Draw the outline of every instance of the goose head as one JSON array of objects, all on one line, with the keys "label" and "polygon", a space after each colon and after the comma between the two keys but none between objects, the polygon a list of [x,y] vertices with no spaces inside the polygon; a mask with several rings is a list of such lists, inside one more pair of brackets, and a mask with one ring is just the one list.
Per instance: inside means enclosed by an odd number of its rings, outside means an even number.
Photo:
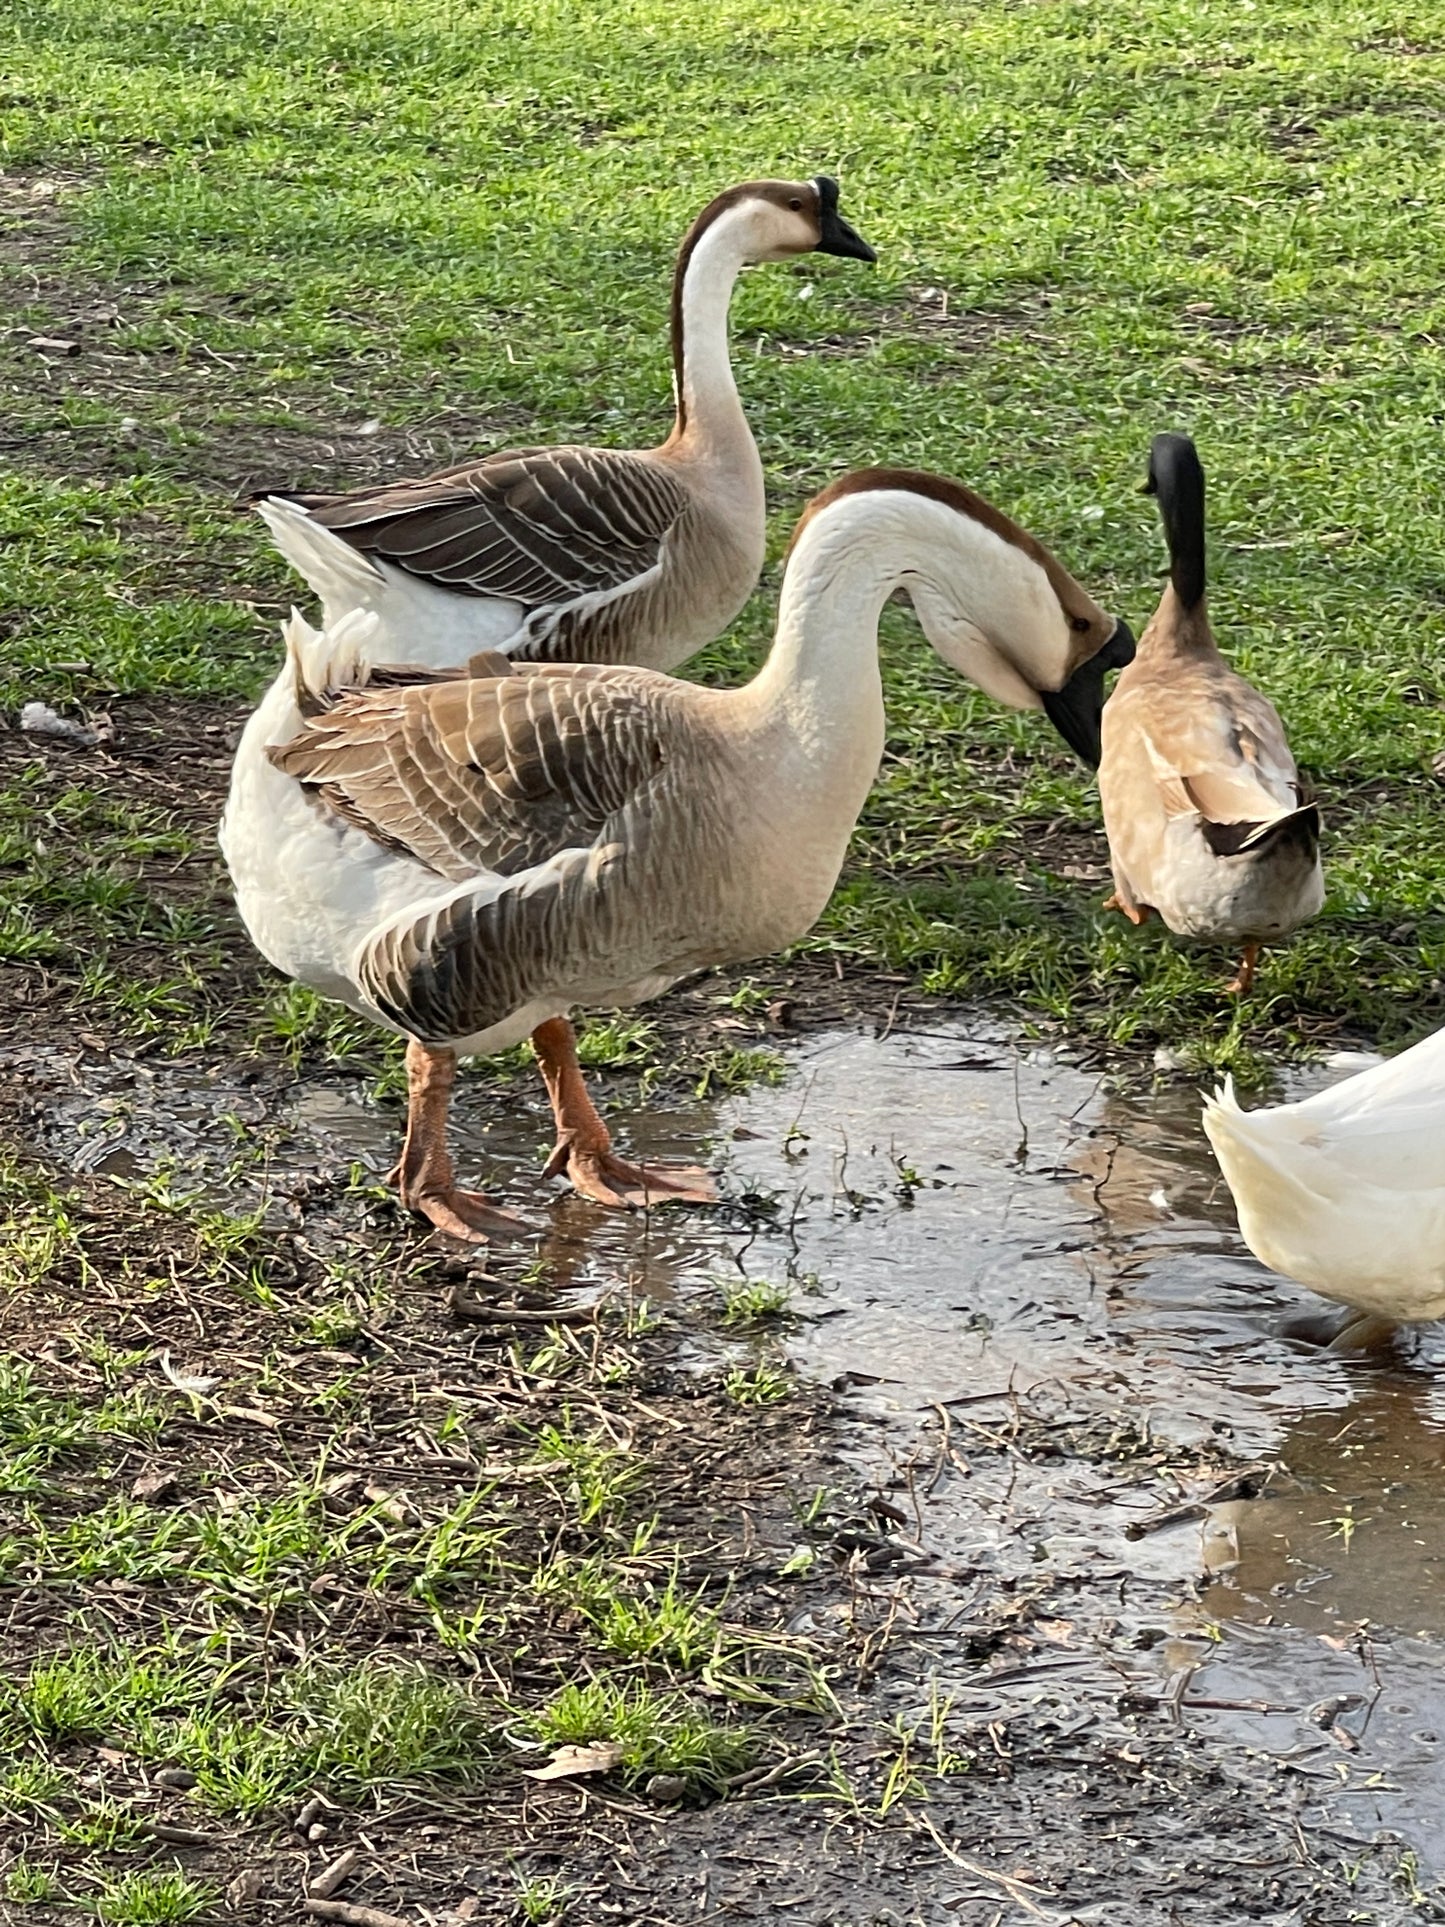
[{"label": "goose head", "polygon": [[805,522],[850,497],[868,496],[873,506],[868,518],[880,551],[900,557],[894,585],[909,597],[930,644],[943,659],[987,694],[1016,708],[1042,708],[1067,745],[1090,767],[1099,766],[1105,673],[1133,661],[1136,641],[1126,621],[1103,610],[1045,546],[974,492],[949,478],[902,469],[870,469],[839,478],[810,503]]},{"label": "goose head", "polygon": [[683,243],[679,264],[683,269],[705,234],[721,226],[733,242],[741,263],[750,264],[779,261],[813,251],[874,262],[877,254],[840,213],[838,183],[830,177],[819,176],[807,181],[761,180],[739,184],[721,194],[699,214]]}]

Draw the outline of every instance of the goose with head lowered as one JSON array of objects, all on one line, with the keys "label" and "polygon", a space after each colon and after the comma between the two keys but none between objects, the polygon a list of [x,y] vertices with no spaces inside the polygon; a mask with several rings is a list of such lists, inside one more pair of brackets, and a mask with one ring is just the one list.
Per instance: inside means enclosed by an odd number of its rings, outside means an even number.
[{"label": "goose with head lowered", "polygon": [[482,649],[525,661],[618,662],[673,669],[721,634],[756,586],[766,547],[763,467],[732,376],[727,314],[741,267],[819,252],[873,262],[875,253],[840,214],[837,182],[822,176],[806,181],[758,180],[732,187],[708,205],[690,227],[677,257],[671,309],[676,420],[662,445],[635,452],[566,445],[498,452],[431,476],[329,495],[272,490],[254,499],[279,548],[321,599],[326,629],[354,611],[370,613],[372,660],[454,668]]},{"label": "goose with head lowered", "polygon": [[1099,786],[1116,890],[1109,904],[1139,924],[1155,911],[1171,932],[1191,939],[1242,946],[1243,960],[1231,990],[1249,990],[1260,945],[1283,938],[1319,911],[1323,901],[1319,809],[1306,799],[1279,715],[1272,704],[1229,666],[1217,647],[1205,605],[1204,475],[1194,444],[1182,435],[1164,434],[1153,439],[1147,489],[1157,496],[1170,551],[1170,580],[1132,664],[1119,678],[1104,714]]},{"label": "goose with head lowered", "polygon": [[885,720],[878,656],[878,615],[893,590],[905,591],[931,644],[962,676],[1009,705],[1044,708],[1074,750],[1096,763],[1105,671],[1130,659],[1134,640],[1039,543],[960,484],[909,471],[868,470],[841,478],[809,504],[789,551],[773,648],[756,678],[738,689],[708,689],[636,666],[525,666],[483,656],[465,672],[373,671],[366,614],[320,636],[295,616],[288,627],[289,661],[242,736],[221,836],[243,917],[259,949],[280,970],[408,1038],[409,1117],[397,1180],[402,1200],[450,1234],[475,1238],[516,1221],[456,1185],[445,1137],[456,1056],[497,1052],[531,1037],[552,1100],[558,1139],[546,1172],[566,1175],[583,1194],[613,1206],[716,1196],[704,1173],[634,1165],[619,1157],[584,1087],[565,1015],[572,1008],[634,1006],[695,971],[763,956],[803,936],[826,905],[883,753]]}]

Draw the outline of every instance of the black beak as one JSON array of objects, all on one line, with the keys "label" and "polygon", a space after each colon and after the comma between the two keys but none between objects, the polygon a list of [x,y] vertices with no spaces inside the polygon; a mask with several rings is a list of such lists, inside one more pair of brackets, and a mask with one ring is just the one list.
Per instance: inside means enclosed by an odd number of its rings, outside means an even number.
[{"label": "black beak", "polygon": [[838,212],[839,191],[837,182],[829,177],[817,177],[814,184],[818,193],[820,208],[820,238],[817,244],[817,251],[847,258],[855,258],[871,263],[877,260],[876,253]]},{"label": "black beak", "polygon": [[1080,665],[1058,692],[1040,692],[1043,708],[1059,734],[1080,759],[1093,769],[1098,767],[1102,756],[1101,719],[1105,699],[1104,676],[1109,670],[1123,667],[1134,659],[1136,647],[1134,635],[1121,617],[1110,639],[1092,658]]}]

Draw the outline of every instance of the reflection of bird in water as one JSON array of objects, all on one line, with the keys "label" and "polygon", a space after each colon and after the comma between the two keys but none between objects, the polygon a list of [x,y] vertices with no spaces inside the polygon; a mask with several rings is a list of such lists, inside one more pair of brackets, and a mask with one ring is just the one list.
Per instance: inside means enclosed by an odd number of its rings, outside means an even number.
[{"label": "reflection of bird in water", "polygon": [[1212,1539],[1232,1541],[1228,1587],[1279,1610],[1281,1600],[1293,1595],[1299,1604],[1285,1616],[1313,1623],[1316,1611],[1337,1624],[1369,1620],[1415,1632],[1445,1628],[1445,1595],[1441,1589],[1440,1550],[1445,1544],[1445,1427],[1432,1405],[1432,1384],[1427,1377],[1362,1380],[1362,1395],[1346,1408],[1308,1411],[1290,1429],[1279,1454],[1287,1478],[1272,1482],[1261,1497],[1211,1508]]},{"label": "reflection of bird in water", "polygon": [[1242,1237],[1262,1263],[1352,1309],[1332,1332],[1302,1330],[1297,1335],[1322,1337],[1336,1349],[1360,1349],[1378,1342],[1398,1324],[1445,1316],[1445,1030],[1393,1058],[1298,1103],[1244,1111],[1236,1102],[1231,1079],[1205,1105],[1204,1124],[1236,1203]]},{"label": "reflection of bird in water", "polygon": [[1092,1120],[1088,1136],[1069,1147],[1068,1163],[1086,1179],[1082,1201],[1102,1214],[1108,1233],[1121,1238],[1151,1235],[1180,1224],[1196,1233],[1209,1223],[1229,1224],[1227,1201],[1221,1210],[1222,1188],[1200,1132],[1193,1091],[1164,1091],[1144,1102],[1109,1094]]}]

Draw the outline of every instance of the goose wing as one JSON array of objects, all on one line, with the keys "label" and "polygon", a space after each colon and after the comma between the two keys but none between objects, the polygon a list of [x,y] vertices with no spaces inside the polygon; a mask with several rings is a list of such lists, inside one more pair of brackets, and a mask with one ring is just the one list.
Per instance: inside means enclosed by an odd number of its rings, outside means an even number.
[{"label": "goose wing", "polygon": [[1299,1103],[1264,1111],[1265,1128],[1283,1126],[1289,1136],[1349,1171],[1353,1177],[1387,1190],[1445,1189],[1445,1030],[1441,1030],[1387,1061],[1348,1078]]},{"label": "goose wing", "polygon": [[412,858],[450,882],[466,881],[485,871],[507,877],[569,850],[586,850],[620,811],[646,794],[666,766],[677,728],[681,686],[660,674],[640,669],[592,665],[547,667],[341,696],[329,713],[307,722],[292,741],[267,751],[275,766],[314,792],[324,808],[389,849]]},{"label": "goose wing", "polygon": [[512,599],[532,608],[621,590],[658,566],[667,537],[688,505],[688,493],[675,474],[650,456],[572,446],[503,452],[429,477],[340,494],[289,494],[318,522],[363,553],[455,593]]}]

